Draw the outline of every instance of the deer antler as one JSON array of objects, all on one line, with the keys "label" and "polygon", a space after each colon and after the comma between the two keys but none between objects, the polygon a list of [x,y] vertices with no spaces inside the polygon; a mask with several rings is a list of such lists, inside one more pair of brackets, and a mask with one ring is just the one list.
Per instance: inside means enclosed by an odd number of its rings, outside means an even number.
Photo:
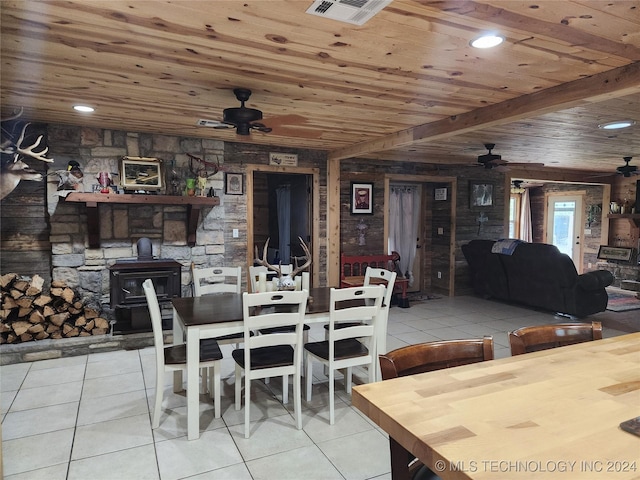
[{"label": "deer antler", "polygon": [[30,123],[26,123],[23,128],[19,138],[16,143],[16,154],[14,160],[15,162],[17,159],[19,154],[25,155],[46,162],[50,163],[54,161],[53,159],[47,158],[45,156],[49,149],[49,147],[45,147],[42,151],[38,152],[33,151],[40,143],[43,138],[43,135],[39,135],[35,143],[28,147],[22,149],[21,145],[25,135],[26,130]]},{"label": "deer antler", "polygon": [[256,260],[259,264],[268,268],[278,273],[278,277],[282,277],[281,269],[272,265],[267,262],[267,255],[268,245],[270,240],[270,236],[265,243],[263,251],[263,258],[259,259],[257,245],[255,248],[255,254]]},{"label": "deer antler", "polygon": [[295,268],[291,274],[291,278],[293,278],[299,273],[307,268],[312,262],[311,254],[308,247],[301,237],[299,235],[298,239],[299,239],[307,260],[300,268],[297,264],[297,258],[296,260],[296,264]]}]

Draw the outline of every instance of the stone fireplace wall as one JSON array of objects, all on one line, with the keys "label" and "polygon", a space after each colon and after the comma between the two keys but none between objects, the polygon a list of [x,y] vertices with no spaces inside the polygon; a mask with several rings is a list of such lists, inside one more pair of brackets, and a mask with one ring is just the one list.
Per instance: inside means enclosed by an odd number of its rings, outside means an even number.
[{"label": "stone fireplace wall", "polygon": [[[91,192],[98,172],[109,171],[117,182],[118,162],[122,156],[156,157],[163,160],[168,186],[174,170],[179,180],[179,190],[183,191],[188,170],[198,168],[198,163],[191,162],[188,153],[206,161],[208,173],[212,173],[213,165],[219,164],[222,170],[208,178],[206,190],[213,188],[216,195],[220,197],[220,205],[202,209],[196,235],[196,245],[188,246],[186,240],[186,206],[174,206],[125,204],[99,204],[100,226],[100,248],[89,248],[87,241],[87,209],[83,203],[66,203],[59,197],[57,176],[50,175],[48,185],[48,207],[50,218],[52,265],[52,279],[64,281],[77,290],[87,304],[101,309],[104,315],[114,318],[109,306],[109,266],[121,259],[136,257],[136,241],[143,236],[151,239],[155,258],[174,259],[182,264],[182,295],[191,295],[190,263],[203,266],[246,265],[246,195],[224,195],[224,172],[244,173],[246,164],[268,164],[270,151],[293,152],[289,149],[252,145],[249,153],[243,144],[227,143],[218,140],[186,138],[163,135],[94,129],[71,126],[49,125],[49,146],[55,162],[50,171],[66,169],[67,163],[72,160],[78,161],[84,173],[83,184],[84,191]],[[326,172],[324,153],[307,150],[293,150],[299,157],[299,166],[321,166],[321,190],[326,197]],[[323,222],[320,234],[323,245],[326,238],[326,228]],[[235,239],[232,234],[233,229],[239,229],[239,236]]]}]

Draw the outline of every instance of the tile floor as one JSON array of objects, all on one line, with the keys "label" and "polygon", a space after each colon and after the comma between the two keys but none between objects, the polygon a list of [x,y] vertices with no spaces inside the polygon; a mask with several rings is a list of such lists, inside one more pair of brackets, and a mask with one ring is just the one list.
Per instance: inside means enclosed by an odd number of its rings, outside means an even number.
[{"label": "tile floor", "polygon": [[[282,406],[279,380],[273,379],[268,385],[254,380],[252,388],[252,434],[250,440],[243,437],[243,411],[235,411],[233,405],[233,363],[229,353],[232,346],[224,346],[222,419],[213,419],[213,404],[203,395],[201,403],[201,438],[196,441],[186,441],[186,400],[184,394],[173,394],[170,375],[166,375],[164,409],[159,429],[151,430],[149,406],[154,392],[154,354],[152,349],[111,352],[3,366],[0,370],[3,460],[5,480],[73,480],[214,479],[218,480],[271,479],[391,479],[387,436],[352,406],[340,383],[337,387],[336,420],[334,427],[328,424],[328,387],[320,365],[314,372],[314,395],[311,402],[303,401],[303,431],[296,430],[290,403]],[[494,336],[496,358],[509,356],[506,331],[526,325],[557,322],[553,315],[477,298],[462,296],[414,303],[410,309],[391,308],[387,344],[389,350],[409,344],[444,339],[470,338],[487,334]],[[323,339],[325,330],[316,324],[310,332],[311,339]],[[625,334],[604,325],[605,337]]]}]

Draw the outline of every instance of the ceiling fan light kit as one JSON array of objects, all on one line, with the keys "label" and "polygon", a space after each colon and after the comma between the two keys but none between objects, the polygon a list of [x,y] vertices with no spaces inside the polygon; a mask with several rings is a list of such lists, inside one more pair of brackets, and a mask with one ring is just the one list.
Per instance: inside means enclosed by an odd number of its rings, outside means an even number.
[{"label": "ceiling fan light kit", "polygon": [[616,172],[624,177],[629,177],[632,175],[637,175],[640,173],[637,169],[637,166],[633,165],[629,165],[629,164],[633,157],[627,156],[629,157],[623,157],[625,164],[616,168]]}]

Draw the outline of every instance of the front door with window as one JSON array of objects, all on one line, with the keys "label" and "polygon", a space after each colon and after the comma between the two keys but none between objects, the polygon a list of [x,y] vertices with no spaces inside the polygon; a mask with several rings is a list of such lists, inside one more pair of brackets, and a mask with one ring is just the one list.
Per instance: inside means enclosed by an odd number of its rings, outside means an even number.
[{"label": "front door with window", "polygon": [[546,243],[553,244],[562,252],[570,256],[573,260],[579,273],[582,269],[582,253],[581,246],[583,201],[581,195],[557,195],[549,194],[547,203],[548,219],[546,233]]}]

